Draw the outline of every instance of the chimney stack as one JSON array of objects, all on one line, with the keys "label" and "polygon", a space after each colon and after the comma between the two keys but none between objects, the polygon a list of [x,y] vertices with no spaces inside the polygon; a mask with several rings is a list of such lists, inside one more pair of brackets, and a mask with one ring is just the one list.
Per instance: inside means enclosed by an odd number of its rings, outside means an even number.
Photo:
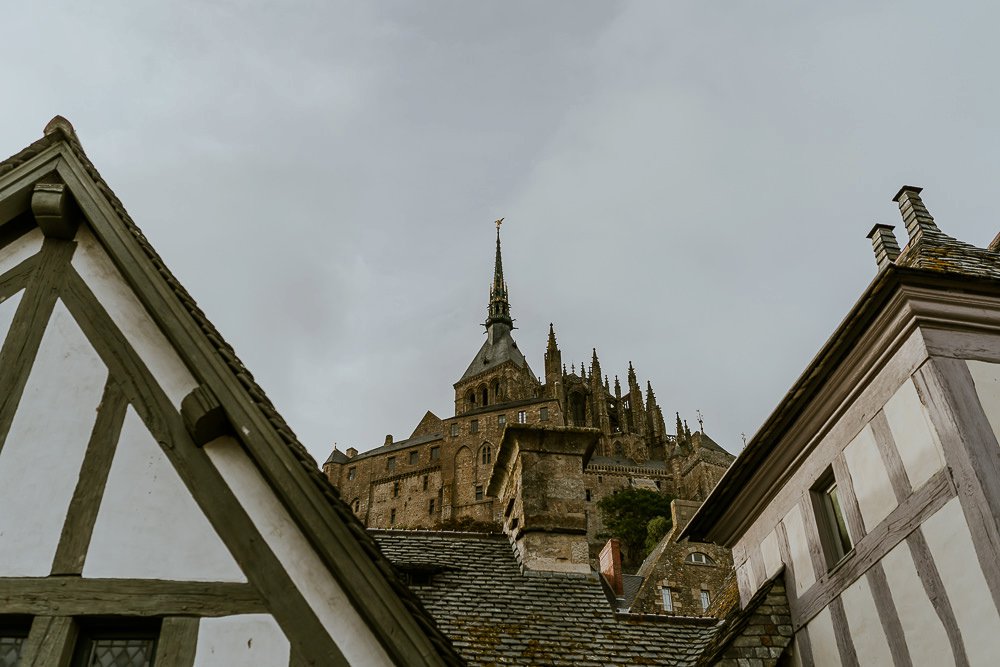
[{"label": "chimney stack", "polygon": [[390,433],[385,436],[384,444],[383,446],[393,445],[393,437]]},{"label": "chimney stack", "polygon": [[487,494],[499,500],[498,506],[503,508],[503,528],[515,549],[524,571],[591,575],[587,536],[587,508],[583,469],[593,453],[600,437],[600,430],[593,428],[542,427],[523,424],[508,424],[497,452]]},{"label": "chimney stack", "polygon": [[920,234],[927,232],[941,232],[919,196],[922,191],[920,187],[904,185],[894,197],[893,201],[897,203],[906,226],[908,237],[911,242]]},{"label": "chimney stack", "polygon": [[624,596],[623,583],[620,542],[617,538],[610,538],[602,550],[599,557],[600,571],[614,592],[616,597]]},{"label": "chimney stack", "polygon": [[345,452],[348,458],[352,458],[356,456],[358,452],[356,448],[352,447],[349,447]]},{"label": "chimney stack", "polygon": [[900,253],[900,248],[893,232],[894,226],[883,224],[875,224],[867,236],[871,240],[877,263],[878,269],[881,270],[890,264],[895,262]]}]

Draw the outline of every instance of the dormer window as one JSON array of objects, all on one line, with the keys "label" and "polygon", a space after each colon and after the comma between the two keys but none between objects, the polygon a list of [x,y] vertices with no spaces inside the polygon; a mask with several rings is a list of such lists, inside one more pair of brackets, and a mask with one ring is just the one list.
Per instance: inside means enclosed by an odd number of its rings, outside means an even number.
[{"label": "dormer window", "polygon": [[694,552],[687,555],[685,563],[704,565],[715,565],[714,561],[706,554],[701,552]]}]

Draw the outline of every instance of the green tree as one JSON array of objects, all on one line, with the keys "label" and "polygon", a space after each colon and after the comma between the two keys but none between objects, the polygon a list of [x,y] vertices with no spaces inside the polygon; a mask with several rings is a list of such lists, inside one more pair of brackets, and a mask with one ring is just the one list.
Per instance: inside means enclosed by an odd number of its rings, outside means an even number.
[{"label": "green tree", "polygon": [[645,541],[645,554],[648,554],[670,530],[672,526],[672,520],[665,516],[657,516],[650,520],[647,525],[647,533]]},{"label": "green tree", "polygon": [[604,525],[608,533],[622,541],[624,559],[631,564],[637,564],[644,555],[643,549],[648,533],[648,525],[655,517],[669,517],[671,497],[647,489],[625,488],[601,499],[598,505]]}]

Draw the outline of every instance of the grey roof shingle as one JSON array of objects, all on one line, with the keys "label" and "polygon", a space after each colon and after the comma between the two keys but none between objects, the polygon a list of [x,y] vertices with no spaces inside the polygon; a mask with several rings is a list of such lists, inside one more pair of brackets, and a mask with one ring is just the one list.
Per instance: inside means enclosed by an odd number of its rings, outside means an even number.
[{"label": "grey roof shingle", "polygon": [[718,631],[716,619],[655,618],[614,613],[598,577],[523,574],[505,535],[411,531],[371,531],[384,552],[398,568],[426,570],[430,565],[440,568],[430,584],[412,586],[442,630],[470,665],[602,665],[617,664],[644,665],[693,665]]}]

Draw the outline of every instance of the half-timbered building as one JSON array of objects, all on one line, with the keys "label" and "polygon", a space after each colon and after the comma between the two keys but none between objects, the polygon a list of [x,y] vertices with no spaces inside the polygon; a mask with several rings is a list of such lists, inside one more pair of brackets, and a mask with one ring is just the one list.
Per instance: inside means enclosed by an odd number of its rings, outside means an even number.
[{"label": "half-timbered building", "polygon": [[69,123],[58,116],[46,127],[44,137],[0,165],[0,665],[151,665],[170,667],[328,665],[453,665],[462,661],[400,579],[227,344],[165,266],[88,159]]},{"label": "half-timbered building", "polygon": [[847,317],[719,483],[685,531],[687,535],[732,547],[741,603],[745,608],[783,579],[794,633],[794,659],[802,665],[994,665],[1000,655],[1000,288],[1000,236],[984,249],[960,242],[941,231],[921,200],[919,188],[903,187],[896,197],[910,239],[902,252],[889,226],[877,224],[870,234],[880,270]]}]

